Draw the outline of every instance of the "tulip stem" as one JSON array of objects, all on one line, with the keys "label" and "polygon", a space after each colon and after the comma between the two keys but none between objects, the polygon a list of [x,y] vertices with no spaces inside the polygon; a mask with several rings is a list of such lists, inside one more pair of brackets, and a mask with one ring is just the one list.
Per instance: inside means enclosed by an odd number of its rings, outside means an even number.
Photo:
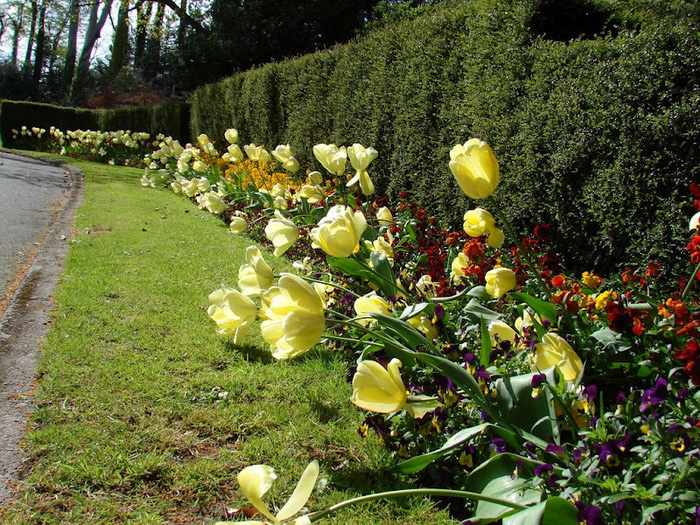
[{"label": "tulip stem", "polygon": [[338,284],[317,279],[309,277],[301,277],[310,282],[319,283],[325,285],[329,285],[333,287],[343,291],[357,298],[361,297],[360,295],[347,288],[344,287]]},{"label": "tulip stem", "polygon": [[347,506],[377,499],[396,498],[427,495],[431,496],[454,497],[468,499],[473,499],[496,504],[516,510],[520,510],[528,508],[524,505],[504,499],[488,496],[474,492],[446,489],[426,488],[424,489],[407,489],[366,495],[346,500],[337,504],[331,506],[327,509],[307,515],[311,522],[316,521]]},{"label": "tulip stem", "polygon": [[537,278],[548,298],[551,299],[551,292],[549,287],[535,267],[529,248],[526,248],[518,239],[517,235],[510,224],[510,223],[493,196],[488,196],[488,200],[490,204],[496,212],[505,229],[512,239],[523,259],[530,268],[535,277]]},{"label": "tulip stem", "polygon": [[694,269],[685,286],[681,295],[681,301],[685,301],[686,298],[696,279],[696,277],[700,271],[700,261]]}]

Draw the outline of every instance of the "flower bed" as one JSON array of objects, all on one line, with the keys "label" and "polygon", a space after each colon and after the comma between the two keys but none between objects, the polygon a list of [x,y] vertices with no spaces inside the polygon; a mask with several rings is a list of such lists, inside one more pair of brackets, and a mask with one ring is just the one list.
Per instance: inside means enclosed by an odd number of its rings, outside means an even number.
[{"label": "flower bed", "polygon": [[[454,498],[454,516],[484,523],[694,523],[699,517],[697,458],[699,454],[700,312],[697,302],[698,266],[679,278],[678,290],[666,297],[654,283],[662,269],[655,263],[614,276],[566,275],[554,253],[547,249],[548,225],[536,225],[529,237],[519,238],[499,212],[497,193],[499,177],[497,157],[487,144],[475,138],[451,150],[449,166],[460,189],[484,206],[465,212],[463,231],[448,231],[403,193],[398,203],[375,197],[369,169],[378,152],[357,144],[347,148],[319,143],[313,153],[327,173],[301,171],[288,146],[278,146],[272,154],[254,144],[239,148],[235,130],[227,130],[224,154],[206,135],[187,147],[167,138],[152,143],[156,149],[145,159],[144,187],[164,183],[229,223],[233,234],[247,233],[293,260],[299,273],[276,276],[257,247],[251,246],[233,284],[211,292],[209,314],[221,334],[239,344],[259,317],[262,334],[275,359],[295,359],[319,343],[345,356],[354,369],[351,401],[368,414],[359,432],[376,435],[395,456],[397,470],[416,477],[417,490],[365,496],[356,501],[418,493]],[[274,515],[262,499],[276,475],[268,466],[253,465],[239,474],[240,489],[270,523],[288,522],[305,507],[320,467],[312,462],[288,503]],[[700,265],[699,213],[690,220],[689,265]],[[353,500],[294,519],[295,524],[313,522]],[[700,200],[700,187],[691,186],[692,197]]]}]

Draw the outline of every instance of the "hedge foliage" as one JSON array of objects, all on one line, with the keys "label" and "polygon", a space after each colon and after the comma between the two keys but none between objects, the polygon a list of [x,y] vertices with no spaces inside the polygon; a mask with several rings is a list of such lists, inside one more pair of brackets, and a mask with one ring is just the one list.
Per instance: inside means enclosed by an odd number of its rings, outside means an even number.
[{"label": "hedge foliage", "polygon": [[285,62],[273,63],[198,89],[191,97],[193,132],[221,138],[226,127],[237,127],[242,141],[274,146],[288,142],[304,166],[320,168],[311,154],[314,143],[350,144],[357,142],[375,147],[381,154],[370,169],[378,189],[394,196],[402,189],[451,224],[459,224],[464,210],[475,205],[458,192],[447,167],[449,148],[474,136],[487,141],[496,151],[502,167],[502,184],[496,194],[505,212],[524,234],[536,222],[550,222],[554,228],[554,242],[571,269],[593,269],[604,272],[655,258],[672,270],[679,270],[691,206],[688,184],[700,178],[700,66],[696,57],[700,56],[700,6],[690,1],[619,0],[476,0],[443,3],[419,18],[382,28],[350,44]]},{"label": "hedge foliage", "polygon": [[55,106],[46,104],[5,100],[0,102],[0,129],[3,144],[7,147],[13,146],[12,130],[16,129],[36,127],[48,129],[53,126],[64,131],[83,129],[88,130],[112,131],[125,130],[147,132],[154,136],[160,132],[184,140],[189,139],[189,105],[177,102],[151,107],[108,110],[94,110]]}]

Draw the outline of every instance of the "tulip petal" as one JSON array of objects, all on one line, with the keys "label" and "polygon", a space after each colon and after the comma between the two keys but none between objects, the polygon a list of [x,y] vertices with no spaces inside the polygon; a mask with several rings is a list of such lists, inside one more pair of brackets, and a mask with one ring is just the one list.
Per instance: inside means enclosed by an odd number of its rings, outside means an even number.
[{"label": "tulip petal", "polygon": [[271,467],[264,465],[252,465],[242,470],[237,477],[241,492],[259,512],[272,521],[276,521],[276,519],[270,512],[267,506],[262,500],[262,496],[268,491],[276,477],[274,471]]},{"label": "tulip petal", "polygon": [[304,506],[308,500],[314,488],[319,472],[319,464],[315,459],[307,466],[298,483],[292,495],[285,505],[280,510],[277,515],[277,520],[284,521],[300,511]]}]

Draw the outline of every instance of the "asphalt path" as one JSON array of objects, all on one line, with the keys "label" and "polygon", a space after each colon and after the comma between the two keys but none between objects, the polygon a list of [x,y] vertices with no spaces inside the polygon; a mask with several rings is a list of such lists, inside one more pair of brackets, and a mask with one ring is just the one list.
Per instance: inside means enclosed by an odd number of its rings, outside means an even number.
[{"label": "asphalt path", "polygon": [[12,498],[12,488],[20,477],[23,459],[19,443],[27,422],[27,416],[34,406],[32,392],[38,353],[42,338],[49,327],[53,293],[73,234],[73,219],[75,211],[82,200],[82,174],[74,167],[45,161],[0,150],[0,508]]}]

